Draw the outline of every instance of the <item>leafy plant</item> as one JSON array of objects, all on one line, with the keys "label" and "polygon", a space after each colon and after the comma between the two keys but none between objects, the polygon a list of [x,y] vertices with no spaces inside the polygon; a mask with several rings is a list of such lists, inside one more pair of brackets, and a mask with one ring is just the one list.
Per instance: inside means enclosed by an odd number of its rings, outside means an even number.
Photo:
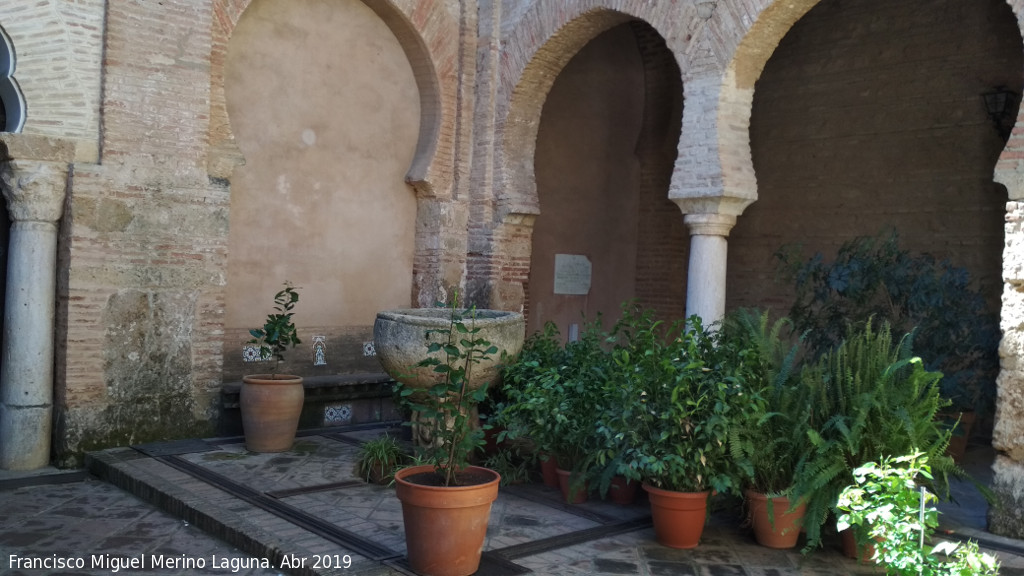
[{"label": "leafy plant", "polygon": [[501,477],[501,485],[524,483],[530,480],[531,470],[535,464],[531,455],[524,455],[519,448],[508,448],[499,450],[487,457],[483,462],[483,466],[497,472]]},{"label": "leafy plant", "polygon": [[965,576],[998,575],[998,564],[995,558],[979,551],[976,542],[959,543],[941,542],[929,550],[924,543],[931,538],[938,523],[938,510],[931,504],[937,498],[917,482],[919,477],[931,481],[932,477],[927,457],[919,453],[893,458],[883,458],[880,463],[868,462],[853,472],[855,483],[842,491],[837,506],[843,513],[839,516],[838,525],[839,530],[855,527],[861,528],[875,543],[874,560],[885,565],[887,574],[914,576],[931,576],[950,575]]},{"label": "leafy plant", "polygon": [[503,385],[508,402],[503,405],[500,420],[508,429],[499,438],[530,437],[540,449],[553,455],[562,469],[582,471],[588,455],[597,445],[593,422],[595,404],[600,398],[599,391],[594,385],[606,360],[602,345],[604,337],[599,320],[586,324],[579,340],[561,346],[557,340],[557,330],[551,324],[543,332],[528,339],[518,359],[504,369]]},{"label": "leafy plant", "polygon": [[864,464],[886,457],[919,451],[932,462],[936,473],[932,486],[939,492],[948,496],[948,477],[965,475],[944,452],[951,433],[935,419],[936,413],[949,402],[939,396],[938,383],[943,375],[925,369],[921,360],[912,354],[910,334],[894,344],[888,323],[876,331],[870,321],[862,327],[849,329],[845,340],[835,349],[824,354],[817,363],[805,367],[801,374],[801,386],[807,388],[807,405],[811,418],[811,448],[797,465],[792,498],[806,498],[808,504],[804,525],[808,538],[808,548],[820,544],[820,528],[830,511],[834,511],[840,492],[851,482],[853,471]]},{"label": "leafy plant", "polygon": [[808,389],[800,385],[802,351],[799,338],[794,336],[792,322],[784,317],[770,323],[768,313],[750,309],[740,309],[728,314],[723,325],[724,337],[737,342],[741,348],[751,350],[755,355],[747,384],[750,394],[750,404],[746,414],[748,418],[732,427],[730,437],[730,450],[733,458],[742,463],[749,474],[745,479],[752,490],[770,496],[789,496],[795,482],[794,473],[799,462],[811,448],[810,435],[811,428]]},{"label": "leafy plant", "polygon": [[940,261],[927,254],[914,255],[900,248],[898,235],[894,231],[888,235],[856,238],[843,244],[832,262],[826,263],[821,253],[804,260],[797,248],[786,246],[777,253],[783,275],[794,283],[797,297],[789,312],[798,330],[807,332],[807,342],[818,355],[836,346],[844,337],[849,323],[864,323],[871,317],[886,321],[899,333],[915,332],[915,348],[929,370],[944,372],[941,392],[959,410],[974,410],[990,415],[994,406],[995,378],[998,373],[998,345],[1000,334],[996,315],[987,311],[983,296],[972,287],[968,272],[944,260]]},{"label": "leafy plant", "polygon": [[366,481],[378,484],[386,483],[392,480],[395,472],[404,462],[407,458],[407,454],[397,440],[386,434],[366,442],[361,445],[357,459],[356,470],[357,475]]},{"label": "leafy plant", "polygon": [[249,330],[252,339],[246,343],[259,345],[259,353],[262,360],[276,360],[272,372],[272,380],[276,373],[277,369],[284,360],[284,355],[287,350],[302,342],[298,337],[296,326],[292,320],[293,310],[299,299],[298,289],[286,281],[283,289],[276,293],[274,297],[274,308],[276,312],[268,315],[263,327]]},{"label": "leafy plant", "polygon": [[425,335],[429,342],[433,333],[441,338],[428,343],[428,354],[439,354],[426,357],[418,363],[418,367],[430,367],[441,376],[436,384],[414,399],[413,395],[416,390],[400,383],[397,389],[399,400],[405,410],[419,414],[419,424],[429,427],[430,444],[416,446],[421,458],[433,464],[437,475],[442,478],[444,487],[459,483],[459,472],[468,466],[470,456],[484,444],[484,430],[475,426],[472,410],[486,395],[486,384],[474,390],[469,389],[473,367],[499,351],[488,341],[478,336],[479,328],[475,327],[476,309],[464,310],[457,308],[457,297],[450,306],[449,326],[445,329],[428,329]]},{"label": "leafy plant", "polygon": [[644,335],[648,343],[637,351],[641,356],[628,362],[640,373],[636,378],[638,407],[629,432],[624,432],[627,447],[624,458],[627,477],[640,478],[653,485],[668,490],[687,492],[717,491],[738,493],[742,464],[731,457],[728,449],[729,431],[732,426],[747,419],[751,397],[747,385],[754,355],[722,337],[722,331],[707,331],[698,317],[689,318],[685,331],[680,325],[673,326],[660,338]]}]

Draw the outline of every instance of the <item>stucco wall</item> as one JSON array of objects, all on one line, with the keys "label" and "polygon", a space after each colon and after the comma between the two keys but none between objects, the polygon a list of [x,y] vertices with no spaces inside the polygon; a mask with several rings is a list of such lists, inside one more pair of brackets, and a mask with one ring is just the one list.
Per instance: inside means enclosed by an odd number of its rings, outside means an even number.
[{"label": "stucco wall", "polygon": [[[335,373],[376,367],[373,357],[364,360],[363,343],[372,339],[372,326],[377,310],[410,306],[416,211],[415,191],[403,181],[412,161],[420,128],[419,92],[409,62],[397,39],[378,16],[360,1],[290,0],[255,0],[246,10],[233,33],[227,58],[225,86],[230,123],[246,164],[236,169],[231,181],[231,210],[225,318],[225,378],[231,380],[258,369],[241,365],[242,343],[249,339],[248,329],[260,326],[272,305],[272,297],[286,279],[301,287],[295,320],[304,344],[290,356],[287,369],[309,376],[315,371]],[[327,336],[328,365],[314,368],[311,344],[314,335]]]}]

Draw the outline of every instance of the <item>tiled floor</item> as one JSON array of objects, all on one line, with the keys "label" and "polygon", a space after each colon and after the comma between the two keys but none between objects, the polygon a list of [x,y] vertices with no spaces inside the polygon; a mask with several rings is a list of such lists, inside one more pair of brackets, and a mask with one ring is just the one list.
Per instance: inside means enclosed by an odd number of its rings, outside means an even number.
[{"label": "tiled floor", "polygon": [[[236,573],[275,574],[281,571],[311,574],[403,574],[405,549],[401,507],[391,488],[359,483],[352,474],[359,441],[378,434],[379,430],[345,432],[329,431],[303,436],[288,453],[249,454],[237,439],[198,441],[156,447],[145,454],[125,447],[94,454],[92,470],[189,520],[175,518],[107,484],[93,480],[61,485],[32,486],[0,491],[0,575],[65,573],[10,568],[9,555],[97,554],[134,555],[155,553],[207,559],[206,570],[122,571],[129,574],[234,573],[211,567],[211,557],[267,559],[274,569],[241,570]],[[855,575],[884,573],[880,569],[844,558],[833,540],[810,554],[759,547],[732,512],[720,511],[712,514],[699,547],[681,551],[658,545],[648,521],[649,508],[643,497],[634,505],[625,507],[593,500],[575,507],[562,503],[558,491],[538,484],[503,487],[492,509],[484,553],[494,562],[484,564],[481,575],[520,573],[586,575],[701,575],[722,576]],[[304,558],[347,554],[353,562],[349,569],[294,571],[282,565],[282,557]],[[1001,555],[1005,576],[1024,573],[1024,542],[1011,541]],[[947,514],[956,524],[979,534],[977,502],[969,499],[965,508]],[[111,574],[110,570],[88,570],[74,573]]]}]

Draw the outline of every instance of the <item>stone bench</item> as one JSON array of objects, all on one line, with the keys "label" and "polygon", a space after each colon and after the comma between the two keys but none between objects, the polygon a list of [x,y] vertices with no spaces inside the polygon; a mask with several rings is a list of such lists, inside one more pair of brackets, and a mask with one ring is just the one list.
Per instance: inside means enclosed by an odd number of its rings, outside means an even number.
[{"label": "stone bench", "polygon": [[[402,420],[392,401],[394,381],[387,373],[358,373],[304,377],[303,382],[305,393],[304,406],[299,425],[300,429],[355,425]],[[227,382],[221,387],[223,413],[221,433],[227,435],[241,434],[241,419],[239,409],[239,395],[242,382]]]}]

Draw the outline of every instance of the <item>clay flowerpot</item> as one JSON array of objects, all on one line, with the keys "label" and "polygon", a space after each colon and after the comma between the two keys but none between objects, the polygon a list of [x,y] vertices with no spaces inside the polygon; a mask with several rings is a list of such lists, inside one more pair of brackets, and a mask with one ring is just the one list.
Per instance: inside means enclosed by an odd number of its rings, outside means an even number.
[{"label": "clay flowerpot", "polygon": [[246,447],[251,452],[281,452],[290,449],[294,441],[304,401],[303,379],[299,376],[280,374],[258,374],[244,377],[240,393],[240,408]]},{"label": "clay flowerpot", "polygon": [[575,479],[572,472],[558,467],[556,471],[558,477],[559,487],[565,502],[571,504],[580,504],[586,502],[588,493],[588,488],[585,482],[574,490],[572,484]]},{"label": "clay flowerpot", "polygon": [[843,553],[846,557],[857,560],[863,563],[874,563],[875,548],[874,544],[869,541],[858,546],[855,534],[853,530],[849,528],[839,532],[840,539]]},{"label": "clay flowerpot", "polygon": [[674,548],[685,549],[695,548],[699,543],[705,525],[707,500],[711,492],[688,493],[665,490],[644,483],[643,487],[649,494],[656,540],[662,545]]},{"label": "clay flowerpot", "polygon": [[961,463],[965,455],[967,446],[976,418],[976,413],[972,411],[947,414],[941,414],[937,417],[951,426],[955,425],[946,450],[946,454],[954,459],[955,462]]},{"label": "clay flowerpot", "polygon": [[787,549],[795,547],[799,536],[806,505],[802,503],[791,511],[789,498],[783,497],[773,497],[769,506],[769,498],[764,494],[749,490],[746,494],[750,511],[750,517],[756,539],[759,544],[766,547],[778,549]]},{"label": "clay flowerpot", "polygon": [[397,496],[402,503],[408,561],[413,571],[424,576],[468,576],[478,570],[492,503],[497,497],[500,474],[486,468],[468,467],[465,472],[482,479],[482,483],[449,487],[417,483],[435,476],[433,465],[424,465],[402,469],[395,474]]},{"label": "clay flowerpot", "polygon": [[616,476],[612,478],[608,494],[613,503],[620,505],[631,505],[635,499],[638,483],[630,481],[621,476]]},{"label": "clay flowerpot", "polygon": [[553,455],[547,455],[546,460],[543,454],[540,459],[540,463],[543,481],[546,486],[554,488],[560,488],[559,478],[557,472],[557,463]]}]

